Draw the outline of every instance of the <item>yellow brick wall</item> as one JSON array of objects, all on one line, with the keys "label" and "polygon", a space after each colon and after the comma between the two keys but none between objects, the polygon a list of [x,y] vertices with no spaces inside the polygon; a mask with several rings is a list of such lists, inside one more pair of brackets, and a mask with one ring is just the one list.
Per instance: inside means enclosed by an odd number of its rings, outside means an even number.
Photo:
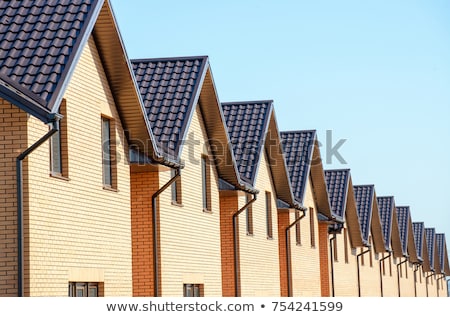
[{"label": "yellow brick wall", "polygon": [[[204,212],[202,200],[202,185],[201,156],[209,154],[205,142],[207,138],[200,112],[197,107],[186,135],[191,135],[193,139],[200,143],[194,146],[184,145],[182,159],[185,163],[185,167],[181,172],[182,206],[172,205],[171,200],[171,192],[170,187],[159,196],[160,220],[161,276],[161,296],[183,296],[183,283],[204,284],[204,296],[222,296],[221,261],[220,236],[220,210],[217,172],[212,164],[211,169],[211,212]],[[170,171],[160,173],[160,186],[164,185],[170,178]]]},{"label": "yellow brick wall", "polygon": [[[292,278],[293,296],[314,297],[321,296],[320,275],[320,263],[318,226],[316,206],[310,181],[308,180],[306,187],[304,202],[304,205],[308,210],[305,217],[300,221],[301,241],[301,245],[296,245],[295,234],[295,227],[291,231],[291,248]],[[309,208],[314,208],[314,225],[315,246],[311,247],[310,222],[310,216]],[[291,223],[295,220],[295,215],[291,214],[290,219]]]},{"label": "yellow brick wall", "polygon": [[[336,252],[330,260],[332,263],[334,270],[334,286],[335,296],[339,297],[344,296],[350,296],[354,297],[358,296],[357,269],[357,254],[361,253],[362,250],[358,249],[352,249],[348,232],[347,223],[345,223],[344,228],[340,234],[336,234],[336,251],[333,248],[333,252]],[[345,261],[345,243],[344,235],[347,235],[347,242],[348,262]],[[369,265],[368,261],[364,264]]]},{"label": "yellow brick wall", "polygon": [[[399,259],[392,256],[384,261],[385,270],[383,275],[382,273],[383,293],[383,297],[398,297],[398,290],[397,271],[396,264],[399,263]],[[384,253],[379,256],[382,258],[388,254]]]},{"label": "yellow brick wall", "polygon": [[[69,167],[69,180],[64,180],[49,176],[49,146],[48,142],[31,154],[28,160],[29,166],[29,200],[26,211],[26,244],[27,269],[26,276],[29,296],[67,296],[68,281],[81,281],[104,282],[104,296],[132,296],[130,203],[130,185],[129,168],[126,155],[127,146],[111,92],[94,42],[92,37],[85,48],[64,96],[67,106],[67,116],[62,120],[67,120]],[[118,160],[117,169],[117,191],[103,190],[102,172],[101,120],[101,115],[106,115],[115,119]],[[36,119],[30,118],[28,136],[30,145],[47,132],[49,128]]]},{"label": "yellow brick wall", "polygon": [[[256,200],[253,204],[253,221],[254,231],[252,236],[246,234],[246,223],[245,212],[241,213],[239,220],[240,266],[241,274],[240,278],[241,284],[241,296],[280,296],[280,276],[278,244],[278,229],[276,199],[276,194],[271,180],[270,171],[265,155],[262,155],[260,164],[256,180],[256,188],[260,191]],[[273,238],[267,239],[266,220],[266,205],[265,192],[271,192],[272,216]],[[240,198],[239,206],[245,205],[245,197]]]},{"label": "yellow brick wall", "polygon": [[[16,179],[16,158],[27,146],[27,127],[28,115],[11,104],[0,98],[0,296],[17,296],[17,212]],[[26,170],[27,163],[26,160],[23,164]]]},{"label": "yellow brick wall", "polygon": [[423,268],[424,267],[420,266],[417,271],[416,274],[416,282],[417,296],[420,297],[426,297],[426,293],[425,276],[426,276],[423,270]]},{"label": "yellow brick wall", "polygon": [[[397,274],[397,268],[399,273],[400,279],[400,293],[401,297],[413,297],[415,296],[414,289],[414,269],[412,264],[408,261],[407,262],[400,265],[401,266],[396,267],[396,272]],[[404,260],[403,258],[402,261]]]},{"label": "yellow brick wall", "polygon": [[[373,247],[373,242],[372,245],[372,251],[364,255],[364,265],[360,265],[360,273],[361,283],[360,281],[361,289],[361,297],[377,297],[381,296],[380,281],[380,270],[379,259],[382,258],[380,254],[376,254]],[[372,260],[372,267],[370,264],[370,257]]]}]

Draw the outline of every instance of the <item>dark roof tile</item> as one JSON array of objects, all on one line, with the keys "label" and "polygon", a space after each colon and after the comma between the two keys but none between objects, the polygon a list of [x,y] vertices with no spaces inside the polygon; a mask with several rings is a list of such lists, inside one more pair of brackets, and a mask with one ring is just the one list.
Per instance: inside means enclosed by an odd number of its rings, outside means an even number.
[{"label": "dark roof tile", "polygon": [[369,241],[369,238],[371,226],[371,222],[373,210],[373,204],[374,194],[375,190],[373,185],[357,185],[353,186],[354,190],[356,203],[361,230],[364,241]]},{"label": "dark roof tile", "polygon": [[329,198],[333,214],[339,218],[344,220],[346,207],[350,173],[351,172],[347,169],[343,170],[325,170],[325,176]]},{"label": "dark roof tile", "polygon": [[282,144],[290,179],[292,185],[295,198],[299,201],[303,201],[312,161],[314,146],[316,138],[316,131],[312,130],[307,131],[297,131],[281,132]]},{"label": "dark roof tile", "polygon": [[[38,112],[38,116],[43,116],[42,109],[48,113],[58,106],[61,90],[70,70],[72,62],[76,59],[76,55],[80,53],[77,49],[86,39],[88,26],[93,27],[96,17],[92,19],[94,12],[98,12],[103,1],[93,0],[65,0],[29,1],[0,1],[0,65],[0,79],[38,103],[41,109],[26,109]],[[7,98],[8,94],[5,89],[2,93]]]},{"label": "dark roof tile", "polygon": [[402,247],[402,251],[404,255],[408,255],[407,245],[408,247],[408,231],[410,219],[410,209],[408,206],[404,206],[398,207],[397,205],[396,209],[397,213],[397,217],[399,230]]},{"label": "dark roof tile", "polygon": [[435,240],[436,242],[435,229],[433,228],[425,228],[425,234],[427,245],[428,252],[430,265],[431,268],[434,272],[435,266],[435,260],[434,262],[435,256]]},{"label": "dark roof tile", "polygon": [[201,83],[204,77],[208,61],[207,56],[200,56],[196,57],[165,58],[157,59],[132,60],[133,68],[150,124],[158,146],[165,153],[173,158],[178,158],[183,135],[191,115],[199,96]]},{"label": "dark roof tile", "polygon": [[413,227],[414,239],[419,260],[423,260],[424,256],[423,246],[424,236],[424,223],[422,222],[413,222]]},{"label": "dark roof tile", "polygon": [[249,185],[254,185],[257,170],[265,142],[266,133],[267,133],[271,114],[273,109],[273,101],[233,102],[221,104],[235,158],[241,179],[245,180]]},{"label": "dark roof tile", "polygon": [[377,201],[379,210],[382,227],[383,235],[386,249],[388,250],[390,249],[392,229],[393,213],[395,204],[394,197],[390,196],[384,197],[377,197]]},{"label": "dark roof tile", "polygon": [[446,246],[445,239],[445,235],[441,233],[437,233],[436,236],[436,240],[437,250],[438,252],[441,271],[441,272],[438,273],[446,273],[444,272],[445,264],[445,250]]}]

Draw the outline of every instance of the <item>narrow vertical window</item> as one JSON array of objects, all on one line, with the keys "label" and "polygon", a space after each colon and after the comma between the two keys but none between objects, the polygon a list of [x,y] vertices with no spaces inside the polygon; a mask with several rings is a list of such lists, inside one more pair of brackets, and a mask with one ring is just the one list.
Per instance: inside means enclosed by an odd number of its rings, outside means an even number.
[{"label": "narrow vertical window", "polygon": [[60,130],[55,133],[52,136],[50,140],[50,151],[51,171],[52,175],[57,176],[61,176],[62,174],[62,163],[61,142],[61,132]]},{"label": "narrow vertical window", "polygon": [[273,238],[272,216],[271,194],[270,192],[266,192],[265,196],[266,200],[266,225],[267,237],[271,239],[272,238]]},{"label": "narrow vertical window", "polygon": [[[182,196],[181,183],[181,179],[179,176],[178,179],[171,184],[171,197],[172,203],[176,204],[177,205],[181,205],[182,203]],[[175,169],[171,169],[171,178],[175,177],[176,173]]]},{"label": "narrow vertical window", "polygon": [[68,164],[67,141],[67,131],[66,104],[65,100],[63,100],[60,107],[60,113],[63,117],[59,122],[59,128],[57,132],[50,137],[50,170],[51,176],[60,177],[68,177]]},{"label": "narrow vertical window", "polygon": [[[247,234],[249,235],[253,235],[253,211],[251,203],[246,209],[246,226]],[[251,195],[247,193],[246,196],[246,203],[247,203],[252,199]]]},{"label": "narrow vertical window", "polygon": [[338,237],[336,236],[333,240],[333,258],[335,262],[338,262],[338,246],[337,241]]},{"label": "narrow vertical window", "polygon": [[392,257],[390,257],[389,260],[389,273],[391,277],[392,275]]},{"label": "narrow vertical window", "polygon": [[345,228],[343,229],[344,245],[344,255],[345,263],[349,263],[348,246],[348,236],[347,229]]},{"label": "narrow vertical window", "polygon": [[209,158],[205,156],[202,156],[201,162],[202,172],[202,181],[203,203],[203,207],[204,211],[211,211],[211,181]]},{"label": "narrow vertical window", "polygon": [[405,276],[407,280],[408,278],[408,261],[406,261],[405,264]]},{"label": "narrow vertical window", "polygon": [[315,247],[315,225],[314,216],[315,218],[314,210],[311,206],[309,209],[310,223],[310,235],[311,247]]},{"label": "narrow vertical window", "polygon": [[114,151],[114,134],[113,121],[107,118],[102,117],[101,123],[102,151],[102,158],[103,180],[103,184],[105,188],[115,188],[115,176]]},{"label": "narrow vertical window", "polygon": [[[295,229],[296,243],[297,245],[301,245],[301,226],[300,221],[297,221],[296,225],[295,223]],[[299,211],[295,211],[295,218],[296,220],[300,218],[300,213]]]}]

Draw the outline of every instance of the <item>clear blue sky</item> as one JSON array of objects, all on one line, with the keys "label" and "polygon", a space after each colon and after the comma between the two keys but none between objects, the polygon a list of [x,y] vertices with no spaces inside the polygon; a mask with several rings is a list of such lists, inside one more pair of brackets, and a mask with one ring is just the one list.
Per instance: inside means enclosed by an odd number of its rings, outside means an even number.
[{"label": "clear blue sky", "polygon": [[[144,58],[201,55],[208,55],[220,100],[224,102],[267,99],[273,99],[280,130],[317,129],[321,143],[326,143],[326,130],[331,130],[334,144],[341,139],[347,139],[339,150],[347,164],[343,164],[335,159],[324,168],[350,168],[354,184],[375,184],[377,196],[394,195],[397,205],[410,205],[414,221],[424,221],[425,225],[445,234],[450,242],[450,1],[443,0],[403,1],[371,0],[365,1],[351,0],[267,1],[202,1],[112,0],[113,7],[129,58]],[[322,159],[326,158],[326,147],[321,147]]]}]

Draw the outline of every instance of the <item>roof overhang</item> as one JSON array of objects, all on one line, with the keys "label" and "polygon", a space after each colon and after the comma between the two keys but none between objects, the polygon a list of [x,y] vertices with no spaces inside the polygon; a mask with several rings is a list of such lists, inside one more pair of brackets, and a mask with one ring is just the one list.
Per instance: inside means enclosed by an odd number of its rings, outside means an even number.
[{"label": "roof overhang", "polygon": [[375,252],[380,253],[387,251],[385,249],[384,240],[381,222],[375,190],[374,188],[373,192],[372,201],[372,208],[371,229],[372,239],[374,246]]},{"label": "roof overhang", "polygon": [[370,245],[368,241],[363,241],[361,228],[359,222],[355,197],[351,176],[349,171],[349,174],[347,188],[347,200],[346,204],[345,217],[350,239],[351,241],[352,247],[366,247]]},{"label": "roof overhang", "polygon": [[155,146],[154,138],[144,110],[143,104],[130,62],[127,56],[123,42],[109,1],[105,1],[103,5],[93,30],[93,34],[103,65],[122,123],[130,147],[136,149],[157,161],[161,161],[157,148]]}]

